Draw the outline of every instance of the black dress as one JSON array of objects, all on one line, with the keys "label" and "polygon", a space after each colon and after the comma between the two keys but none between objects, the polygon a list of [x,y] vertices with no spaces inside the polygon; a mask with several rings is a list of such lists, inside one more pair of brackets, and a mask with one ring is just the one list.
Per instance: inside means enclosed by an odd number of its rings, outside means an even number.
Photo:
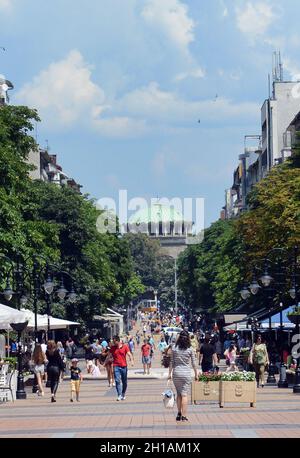
[{"label": "black dress", "polygon": [[58,387],[59,380],[60,374],[64,369],[64,365],[59,351],[55,350],[53,353],[49,353],[48,349],[46,352],[46,357],[48,361],[47,368],[48,379],[50,382],[51,394],[55,395]]}]

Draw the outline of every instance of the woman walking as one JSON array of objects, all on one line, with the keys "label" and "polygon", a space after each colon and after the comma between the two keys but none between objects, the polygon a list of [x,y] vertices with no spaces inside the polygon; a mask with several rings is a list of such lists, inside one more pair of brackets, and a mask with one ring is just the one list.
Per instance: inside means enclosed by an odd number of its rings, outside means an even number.
[{"label": "woman walking", "polygon": [[110,342],[108,347],[107,347],[105,352],[106,356],[104,363],[104,367],[106,368],[107,374],[108,386],[110,387],[115,386],[114,378],[113,363],[113,358],[110,352],[110,347],[111,343]]},{"label": "woman walking", "polygon": [[47,346],[46,357],[48,361],[47,369],[48,379],[50,381],[51,395],[51,402],[56,402],[56,399],[55,399],[59,381],[60,375],[64,368],[63,362],[59,351],[54,340],[49,340]]},{"label": "woman walking", "polygon": [[264,377],[266,366],[269,365],[269,358],[267,350],[266,344],[262,342],[262,338],[261,335],[258,335],[254,344],[251,351],[249,360],[250,364],[253,364],[256,375],[257,385],[258,388],[261,381],[261,387],[264,388]]},{"label": "woman walking", "polygon": [[42,378],[45,372],[45,364],[46,358],[44,353],[43,353],[41,345],[38,342],[35,346],[33,353],[32,360],[34,364],[34,373],[35,373],[38,386],[38,388],[37,392],[38,396],[44,396],[44,391],[43,387]]},{"label": "woman walking", "polygon": [[226,350],[224,354],[225,356],[228,361],[228,366],[226,372],[233,371],[239,371],[239,370],[236,364],[237,352],[235,345],[231,344],[229,348],[229,349]]},{"label": "woman walking", "polygon": [[174,384],[177,392],[177,401],[178,413],[175,421],[188,421],[187,414],[188,394],[191,382],[191,371],[190,364],[192,364],[195,376],[195,380],[197,380],[197,371],[195,353],[191,346],[190,338],[187,331],[181,331],[177,340],[176,344],[172,346],[171,355],[171,361],[169,369],[169,380],[173,379]]}]

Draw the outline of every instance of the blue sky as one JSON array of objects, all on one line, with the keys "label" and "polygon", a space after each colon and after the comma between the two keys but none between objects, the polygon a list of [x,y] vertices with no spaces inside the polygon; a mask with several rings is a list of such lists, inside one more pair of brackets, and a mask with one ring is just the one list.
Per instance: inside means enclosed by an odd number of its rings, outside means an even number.
[{"label": "blue sky", "polygon": [[287,79],[300,79],[300,58],[299,7],[297,0],[210,0],[53,0],[49,2],[34,0],[0,0],[0,45],[7,49],[0,54],[0,72],[14,83],[15,88],[11,95],[11,102],[38,108],[42,119],[37,132],[39,144],[44,147],[49,140],[50,152],[58,154],[59,161],[66,171],[83,185],[83,191],[96,198],[109,197],[117,198],[119,189],[127,189],[130,197],[204,197],[206,226],[217,219],[224,202],[224,190],[231,186],[233,170],[243,149],[244,135],[260,133],[260,107],[268,93],[267,79],[272,67],[272,51],[281,49]]}]

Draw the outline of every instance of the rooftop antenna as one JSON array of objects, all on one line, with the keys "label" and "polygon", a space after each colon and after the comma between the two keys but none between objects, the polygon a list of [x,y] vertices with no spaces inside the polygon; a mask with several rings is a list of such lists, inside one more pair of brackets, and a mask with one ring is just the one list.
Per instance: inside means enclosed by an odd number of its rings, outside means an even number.
[{"label": "rooftop antenna", "polygon": [[46,144],[46,151],[49,152],[49,143],[48,139],[45,140]]},{"label": "rooftop antenna", "polygon": [[282,83],[284,79],[283,76],[283,66],[281,58],[281,53],[279,50],[279,70],[280,80]]},{"label": "rooftop antenna", "polygon": [[273,54],[273,82],[283,82],[283,67],[281,59],[281,54],[279,50],[279,52],[275,51]]}]

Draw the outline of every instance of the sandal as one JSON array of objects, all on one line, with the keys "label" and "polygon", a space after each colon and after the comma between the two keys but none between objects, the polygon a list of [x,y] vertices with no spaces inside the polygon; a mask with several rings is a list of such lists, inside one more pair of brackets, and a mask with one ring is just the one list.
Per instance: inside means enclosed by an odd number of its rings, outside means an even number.
[{"label": "sandal", "polygon": [[181,421],[182,417],[182,414],[180,413],[179,412],[176,418],[176,421]]},{"label": "sandal", "polygon": [[187,417],[183,416],[181,417],[181,421],[189,421]]}]

